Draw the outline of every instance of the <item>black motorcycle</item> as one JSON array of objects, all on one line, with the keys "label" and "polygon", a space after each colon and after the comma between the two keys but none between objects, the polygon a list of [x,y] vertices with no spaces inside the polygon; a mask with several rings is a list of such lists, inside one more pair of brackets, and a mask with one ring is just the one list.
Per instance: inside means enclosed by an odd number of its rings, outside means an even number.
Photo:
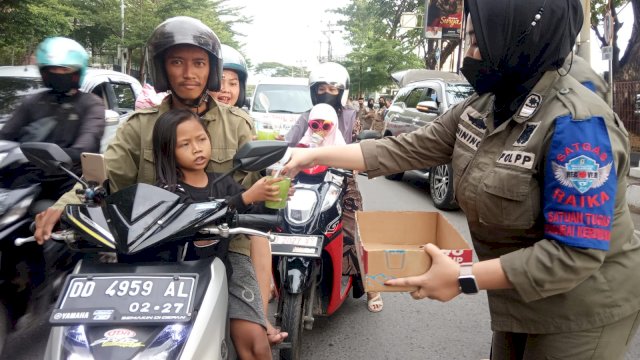
[{"label": "black motorcycle", "polygon": [[7,337],[11,331],[29,326],[33,320],[45,315],[53,303],[64,281],[64,277],[73,267],[76,259],[64,246],[52,243],[42,247],[35,244],[15,244],[14,239],[31,235],[30,226],[36,213],[48,207],[53,201],[40,198],[41,190],[41,173],[37,171],[22,153],[18,143],[5,141],[0,141],[0,355]]},{"label": "black motorcycle", "polygon": [[[134,185],[96,201],[92,196],[100,192],[98,188],[85,183],[85,203],[65,206],[61,221],[67,230],[52,233],[52,238],[75,251],[102,255],[111,254],[110,261],[102,261],[100,256],[81,260],[67,280],[50,318],[52,327],[44,359],[227,359],[233,351],[229,337],[227,313],[227,270],[224,261],[230,235],[237,234],[264,236],[272,239],[276,236],[255,230],[276,227],[280,222],[277,215],[240,215],[228,208],[225,200],[189,204],[181,202],[178,195],[157,187],[145,184]],[[251,142],[239,150],[234,159],[234,170],[258,171],[280,159],[286,151],[286,144],[276,141]],[[28,158],[46,170],[64,169],[64,155],[55,151],[55,144],[32,143],[21,146]],[[215,256],[196,259],[185,258],[182,249],[193,240],[214,240]]]}]

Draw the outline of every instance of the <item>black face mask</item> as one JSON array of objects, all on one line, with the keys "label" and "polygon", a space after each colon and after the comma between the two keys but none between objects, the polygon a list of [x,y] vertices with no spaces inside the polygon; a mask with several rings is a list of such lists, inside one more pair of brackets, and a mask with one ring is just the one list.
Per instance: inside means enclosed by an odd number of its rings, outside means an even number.
[{"label": "black face mask", "polygon": [[67,93],[73,89],[79,89],[79,73],[77,72],[66,74],[59,74],[48,72],[44,73],[43,81],[45,86],[51,88],[54,93],[63,94]]},{"label": "black face mask", "polygon": [[469,82],[476,92],[477,94],[481,95],[487,93],[494,92],[497,90],[498,86],[502,79],[502,73],[490,66],[490,64],[484,60],[479,60],[468,57],[465,57],[463,61],[463,66],[460,70],[461,72]]},{"label": "black face mask", "polygon": [[341,106],[339,95],[334,95],[327,93],[316,95],[317,103],[324,103],[330,105],[336,109],[339,109]]}]

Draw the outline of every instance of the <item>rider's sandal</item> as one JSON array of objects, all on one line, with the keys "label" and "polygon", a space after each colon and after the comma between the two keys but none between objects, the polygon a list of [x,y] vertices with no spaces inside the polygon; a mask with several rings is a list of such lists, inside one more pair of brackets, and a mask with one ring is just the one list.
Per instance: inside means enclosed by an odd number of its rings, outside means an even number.
[{"label": "rider's sandal", "polygon": [[372,298],[367,300],[367,306],[369,311],[372,312],[376,313],[382,311],[383,307],[383,302],[380,293],[376,293],[378,294]]}]

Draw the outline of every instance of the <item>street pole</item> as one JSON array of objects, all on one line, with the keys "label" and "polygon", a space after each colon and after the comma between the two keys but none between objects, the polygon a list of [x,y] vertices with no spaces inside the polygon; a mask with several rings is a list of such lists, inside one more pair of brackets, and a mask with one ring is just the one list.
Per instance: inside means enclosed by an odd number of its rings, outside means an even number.
[{"label": "street pole", "polygon": [[590,47],[591,18],[590,9],[590,4],[591,0],[582,0],[584,22],[582,28],[580,32],[578,46],[578,50],[577,54],[581,57],[587,61],[587,63],[591,64]]},{"label": "street pole", "polygon": [[125,70],[126,65],[125,63],[126,61],[124,53],[124,33],[125,29],[124,18],[124,8],[125,10],[124,0],[121,0],[121,10],[121,39],[119,47],[119,51],[121,70],[122,73],[126,73],[126,68]]},{"label": "street pole", "polygon": [[[612,44],[614,36],[613,37],[614,28],[613,24],[614,19],[611,17],[613,13],[613,1],[609,0],[608,5],[608,11],[607,16],[608,14],[610,20],[609,23],[610,26],[609,31],[609,35],[607,39],[607,45],[611,47],[612,49],[609,59],[609,72],[608,76],[609,88],[608,100],[609,106],[613,108],[614,104],[614,99],[613,68],[613,58],[614,60],[613,52],[613,48],[614,44]],[[607,26],[607,24],[604,25]]]}]

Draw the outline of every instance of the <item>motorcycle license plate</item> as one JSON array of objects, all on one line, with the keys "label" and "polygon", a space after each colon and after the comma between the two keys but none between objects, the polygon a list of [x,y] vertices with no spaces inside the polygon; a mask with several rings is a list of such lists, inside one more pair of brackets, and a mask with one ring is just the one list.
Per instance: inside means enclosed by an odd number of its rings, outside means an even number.
[{"label": "motorcycle license plate", "polygon": [[275,234],[275,240],[271,244],[271,251],[273,255],[282,256],[310,257],[315,258],[319,258],[322,250],[322,237],[318,236],[284,234],[283,234]]},{"label": "motorcycle license plate", "polygon": [[150,274],[140,275],[118,274],[74,274],[68,276],[59,301],[50,318],[50,324],[57,325],[87,323],[143,323],[166,322],[185,322],[191,320],[198,274]]}]

